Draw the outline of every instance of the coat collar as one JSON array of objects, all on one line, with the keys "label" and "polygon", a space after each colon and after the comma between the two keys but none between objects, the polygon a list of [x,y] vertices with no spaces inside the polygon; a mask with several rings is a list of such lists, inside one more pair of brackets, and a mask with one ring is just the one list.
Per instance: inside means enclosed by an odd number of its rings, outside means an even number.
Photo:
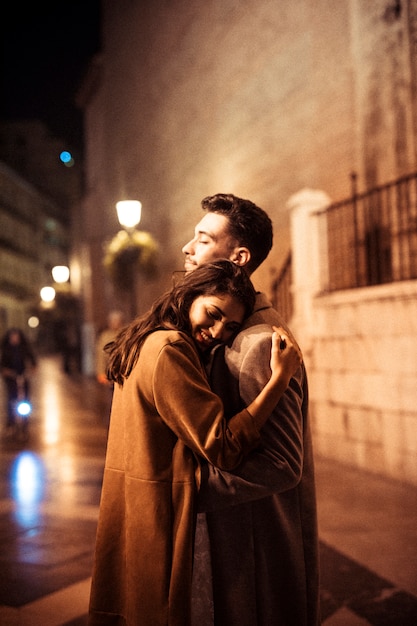
[{"label": "coat collar", "polygon": [[257,292],[254,310],[253,312],[255,313],[259,311],[267,309],[272,308],[272,303],[270,302],[265,294],[261,292]]}]

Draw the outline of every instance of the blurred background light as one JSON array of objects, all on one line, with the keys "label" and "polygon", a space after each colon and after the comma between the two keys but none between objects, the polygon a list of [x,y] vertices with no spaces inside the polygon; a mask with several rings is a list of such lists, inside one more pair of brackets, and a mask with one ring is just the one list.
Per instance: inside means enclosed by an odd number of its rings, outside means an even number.
[{"label": "blurred background light", "polygon": [[60,159],[63,163],[67,163],[71,161],[72,157],[71,153],[67,151],[62,151],[60,154]]},{"label": "blurred background light", "polygon": [[123,226],[127,228],[134,228],[140,222],[141,218],[141,211],[142,205],[140,201],[134,200],[125,200],[116,202],[116,207],[119,223]]},{"label": "blurred background light", "polygon": [[31,328],[36,328],[38,327],[40,322],[38,317],[36,316],[31,316],[28,320],[28,326]]},{"label": "blurred background light", "polygon": [[60,154],[60,159],[63,164],[67,167],[72,167],[75,163],[74,159],[72,155],[69,151],[62,151]]},{"label": "blurred background light", "polygon": [[52,275],[55,282],[60,283],[64,283],[68,281],[70,275],[70,271],[68,267],[63,265],[58,265],[60,266],[54,266],[52,269]]},{"label": "blurred background light", "polygon": [[28,451],[24,451],[16,457],[11,470],[11,478],[12,496],[16,506],[15,514],[18,522],[23,526],[28,526],[32,525],[38,521],[40,514],[39,506],[42,500],[44,488],[44,471],[41,459],[35,453]]},{"label": "blurred background light", "polygon": [[40,294],[42,301],[47,302],[52,302],[55,298],[56,293],[54,288],[49,286],[45,286],[40,290]]}]

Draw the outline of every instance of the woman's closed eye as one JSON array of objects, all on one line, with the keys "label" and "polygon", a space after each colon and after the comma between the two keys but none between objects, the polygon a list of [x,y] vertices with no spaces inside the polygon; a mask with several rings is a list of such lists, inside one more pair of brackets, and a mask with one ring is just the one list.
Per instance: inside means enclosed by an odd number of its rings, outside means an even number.
[{"label": "woman's closed eye", "polygon": [[222,320],[222,316],[220,312],[218,310],[214,309],[207,309],[207,312],[208,316],[216,321],[220,321]]},{"label": "woman's closed eye", "polygon": [[207,315],[216,322],[222,322],[226,330],[231,333],[237,333],[243,325],[238,322],[232,321],[228,322],[222,312],[215,308],[213,309],[207,309]]},{"label": "woman's closed eye", "polygon": [[241,327],[240,323],[233,321],[228,322],[223,320],[224,317],[220,311],[216,309],[207,309],[207,313],[209,317],[215,321],[219,321],[222,322],[226,330],[231,333],[235,333],[239,331]]}]

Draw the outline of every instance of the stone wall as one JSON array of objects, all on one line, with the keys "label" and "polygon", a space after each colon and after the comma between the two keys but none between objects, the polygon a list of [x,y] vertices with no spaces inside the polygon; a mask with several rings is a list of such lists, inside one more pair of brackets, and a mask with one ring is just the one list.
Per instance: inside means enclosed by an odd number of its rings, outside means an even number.
[{"label": "stone wall", "polygon": [[406,281],[338,292],[323,295],[322,290],[326,282],[326,260],[323,256],[323,241],[320,237],[315,211],[326,206],[328,199],[321,191],[303,190],[290,199],[292,231],[298,234],[293,240],[293,291],[295,312],[291,325],[302,346],[309,375],[310,403],[316,454],[383,475],[417,485],[417,281]]},{"label": "stone wall", "polygon": [[310,360],[311,408],[314,424],[316,451],[323,455],[370,471],[417,484],[417,316],[417,281],[363,289],[315,299],[313,304],[317,321]]}]

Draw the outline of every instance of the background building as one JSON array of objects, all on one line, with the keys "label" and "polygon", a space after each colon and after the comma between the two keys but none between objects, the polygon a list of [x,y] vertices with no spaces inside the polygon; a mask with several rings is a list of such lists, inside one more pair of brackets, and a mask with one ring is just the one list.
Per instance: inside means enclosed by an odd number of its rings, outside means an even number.
[{"label": "background building", "polygon": [[[30,335],[33,340],[39,340],[39,347],[46,350],[57,350],[57,326],[63,327],[63,319],[76,319],[80,327],[80,316],[79,305],[72,296],[69,286],[55,286],[58,291],[56,301],[47,308],[42,305],[40,294],[41,287],[54,285],[51,270],[55,265],[69,265],[71,246],[71,212],[80,195],[80,168],[65,167],[59,157],[66,144],[50,134],[40,121],[10,122],[0,124],[0,336],[11,326],[18,326]],[[39,317],[40,325],[32,328],[27,325],[31,316]]]},{"label": "background building", "polygon": [[[207,0],[204,4],[175,0],[102,2],[102,50],[92,61],[89,74],[78,97],[85,121],[85,188],[76,221],[75,255],[79,260],[79,287],[85,314],[85,344],[87,351],[108,309],[129,299],[109,279],[103,268],[103,246],[119,229],[115,208],[118,199],[137,199],[143,203],[141,227],[159,242],[158,274],[151,279],[140,275],[136,293],[138,312],[148,308],[154,297],[170,284],[172,272],[182,268],[181,246],[192,236],[194,225],[201,218],[200,199],[223,191],[249,198],[271,214],[276,236],[270,257],[254,275],[254,285],[270,294],[281,308],[284,300],[276,295],[282,266],[291,269],[289,289],[295,300],[292,321],[305,349],[311,373],[313,415],[318,452],[376,471],[417,483],[416,400],[417,348],[409,304],[416,300],[415,272],[400,273],[399,258],[411,258],[415,249],[416,202],[414,185],[409,184],[407,202],[399,201],[404,186],[397,182],[417,173],[417,1],[301,0],[293,4],[274,0]],[[313,213],[341,200],[361,197],[362,206],[373,190],[392,187],[396,198],[389,218],[381,201],[361,213],[375,220],[362,229],[363,242],[333,221],[316,226]],[[338,276],[337,267],[355,267],[355,248],[362,260],[357,266],[362,279]],[[398,325],[389,325],[389,342],[384,344],[383,318],[388,321],[395,301]],[[355,345],[357,358],[345,359],[350,345]],[[344,294],[338,304],[336,294],[317,300],[330,291]],[[396,285],[387,294],[381,284]],[[397,225],[405,214],[404,228]]]},{"label": "background building", "polygon": [[232,192],[255,201],[271,214],[276,232],[273,253],[254,279],[266,291],[290,249],[289,222],[286,204],[290,196],[305,187],[324,190],[332,200],[339,200],[351,194],[351,173],[356,171],[358,192],[416,170],[416,0],[397,2],[379,0],[369,3],[347,0],[338,2],[303,0],[290,4],[273,0],[248,0],[241,4],[230,0],[208,0],[204,5],[176,0],[149,3],[139,0],[114,3],[102,0],[102,52],[92,62],[89,76],[78,99],[84,110],[86,174],[77,238],[83,251],[83,281],[88,316],[95,324],[102,308],[106,309],[113,293],[99,267],[103,241],[118,231],[115,202],[128,196],[143,202],[141,228],[150,231],[162,245],[159,282],[144,283],[138,306],[144,308],[170,279],[172,270],[182,268],[181,248],[200,216],[199,202],[204,196],[221,191]]}]

